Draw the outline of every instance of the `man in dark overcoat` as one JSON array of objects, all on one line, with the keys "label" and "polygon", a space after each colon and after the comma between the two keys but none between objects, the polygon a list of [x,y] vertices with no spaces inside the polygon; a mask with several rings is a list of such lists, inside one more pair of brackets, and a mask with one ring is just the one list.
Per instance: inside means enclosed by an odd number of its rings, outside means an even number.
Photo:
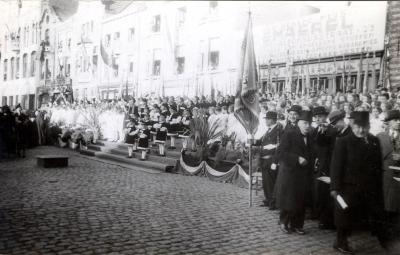
[{"label": "man in dark overcoat", "polygon": [[265,198],[264,202],[264,206],[268,206],[271,210],[276,208],[276,199],[274,191],[278,168],[277,148],[279,144],[283,132],[283,128],[281,124],[277,122],[277,113],[273,111],[267,111],[264,118],[266,123],[267,128],[265,134],[261,137],[259,145],[259,153],[258,164],[262,174],[262,182],[264,193]]},{"label": "man in dark overcoat", "polygon": [[[383,211],[382,179],[382,168],[381,151],[378,139],[369,133],[369,112],[363,111],[352,113],[353,122],[351,126],[352,131],[349,135],[337,139],[334,149],[330,167],[331,185],[331,194],[335,201],[335,208],[334,212],[335,222],[337,229],[337,236],[334,244],[334,248],[343,253],[354,254],[348,243],[348,237],[353,229],[358,217],[357,213],[362,207],[368,214],[372,233],[376,234],[381,242],[381,230],[380,226],[381,218]],[[345,204],[339,204],[342,198]]]},{"label": "man in dark overcoat", "polygon": [[400,182],[396,181],[393,177],[400,177],[400,172],[393,167],[400,167],[400,110],[389,110],[385,121],[388,125],[388,130],[377,134],[377,138],[379,139],[382,155],[383,165],[383,191],[385,211],[385,229],[387,230],[386,235],[387,240],[390,245],[395,243],[400,244]]},{"label": "man in dark overcoat", "polygon": [[[325,107],[321,106],[318,106],[313,109],[313,114],[315,121],[316,127],[311,131],[314,142],[313,143],[315,147],[316,161],[313,174],[311,179],[312,181],[312,186],[310,183],[310,192],[308,200],[311,202],[311,213],[313,218],[319,218],[321,215],[321,208],[326,199],[331,199],[329,189],[329,185],[318,180],[319,177],[324,176],[328,176],[329,168],[329,163],[331,155],[330,149],[331,147],[331,143],[334,142],[331,135],[333,133],[331,125],[327,124],[327,119],[328,113]],[[327,221],[325,225],[329,225]]]},{"label": "man in dark overcoat", "polygon": [[308,185],[310,184],[310,174],[313,170],[314,162],[314,155],[311,134],[310,134],[312,118],[312,111],[301,111],[298,119],[297,128],[291,130],[285,131],[282,137],[280,145],[278,149],[279,169],[277,184],[277,203],[280,210],[280,227],[283,232],[288,233],[294,232],[298,234],[305,234],[303,228],[305,216],[305,202]]}]

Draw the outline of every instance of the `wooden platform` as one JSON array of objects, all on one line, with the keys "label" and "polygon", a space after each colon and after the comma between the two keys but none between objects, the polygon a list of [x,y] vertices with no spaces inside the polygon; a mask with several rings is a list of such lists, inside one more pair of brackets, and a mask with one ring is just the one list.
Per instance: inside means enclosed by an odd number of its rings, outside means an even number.
[{"label": "wooden platform", "polygon": [[68,167],[68,157],[64,156],[54,155],[40,155],[36,157],[37,159],[37,166],[47,168],[67,167]]}]

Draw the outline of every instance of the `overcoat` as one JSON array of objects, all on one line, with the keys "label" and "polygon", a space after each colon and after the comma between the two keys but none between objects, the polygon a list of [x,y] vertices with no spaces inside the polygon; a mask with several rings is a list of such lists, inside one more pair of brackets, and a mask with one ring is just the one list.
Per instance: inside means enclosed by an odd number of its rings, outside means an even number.
[{"label": "overcoat", "polygon": [[380,146],[377,138],[369,133],[366,139],[357,137],[351,131],[347,136],[338,138],[336,142],[332,157],[330,169],[331,183],[331,190],[337,191],[343,198],[346,203],[349,207],[343,210],[336,201],[335,206],[335,225],[340,228],[352,229],[357,219],[359,208],[365,208],[372,218],[378,216],[383,210],[382,179],[382,163]]},{"label": "overcoat", "polygon": [[389,212],[400,212],[400,183],[393,179],[394,175],[394,170],[389,168],[389,166],[398,166],[399,164],[393,160],[392,155],[394,151],[394,147],[390,137],[387,133],[383,132],[376,135],[379,140],[382,154],[383,168],[383,191],[385,210]]},{"label": "overcoat", "polygon": [[[307,144],[305,143],[304,138],[298,127],[291,129],[284,132],[278,149],[279,169],[277,180],[277,205],[281,210],[292,211],[300,211],[304,210],[307,190],[311,182],[311,174],[313,170],[314,160],[315,157],[312,148],[313,148],[311,135],[307,135]],[[307,160],[307,165],[301,166],[298,162],[300,156]]]}]

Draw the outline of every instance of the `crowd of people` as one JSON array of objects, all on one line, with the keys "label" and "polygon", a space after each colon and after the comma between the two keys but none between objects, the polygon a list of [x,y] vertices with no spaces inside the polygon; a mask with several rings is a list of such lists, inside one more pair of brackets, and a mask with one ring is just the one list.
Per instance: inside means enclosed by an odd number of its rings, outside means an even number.
[{"label": "crowd of people", "polygon": [[[348,242],[348,237],[361,221],[362,226],[368,225],[384,247],[394,234],[399,235],[400,191],[400,183],[396,178],[400,172],[396,168],[400,163],[400,93],[382,88],[366,94],[349,91],[345,93],[338,91],[334,96],[323,91],[311,92],[306,95],[291,93],[260,93],[259,98],[261,107],[259,128],[255,136],[255,147],[258,152],[258,169],[262,174],[264,194],[264,205],[273,210],[280,209],[279,223],[282,231],[288,234],[296,233],[301,235],[305,234],[303,227],[307,208],[311,208],[311,217],[318,220],[321,229],[337,229],[337,237],[333,247],[343,253],[353,253]],[[206,118],[210,126],[215,125],[227,135],[234,134],[237,143],[246,143],[248,137],[245,130],[236,119],[234,115],[234,96],[224,96],[220,94],[214,97],[145,97],[98,101],[94,99],[90,101],[50,103],[33,112],[27,112],[18,105],[13,111],[7,106],[3,106],[0,118],[0,142],[3,155],[13,154],[24,157],[26,148],[44,144],[54,144],[62,127],[89,126],[92,130],[97,129],[102,138],[111,141],[125,142],[132,145],[128,152],[128,157],[132,156],[132,149],[141,137],[149,137],[154,130],[165,130],[187,134],[192,120],[198,118]],[[83,113],[89,108],[93,110],[91,117]]]}]

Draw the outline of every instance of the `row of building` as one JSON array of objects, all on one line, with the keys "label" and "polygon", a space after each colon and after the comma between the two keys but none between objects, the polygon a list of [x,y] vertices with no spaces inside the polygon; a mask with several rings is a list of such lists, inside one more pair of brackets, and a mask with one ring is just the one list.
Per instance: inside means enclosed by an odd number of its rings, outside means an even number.
[{"label": "row of building", "polygon": [[255,49],[259,71],[260,86],[266,90],[301,90],[307,76],[311,87],[317,89],[324,87],[340,89],[348,82],[370,88],[376,87],[379,83],[386,84],[385,77],[386,48],[396,38],[392,36],[385,42],[388,8],[398,4],[390,2],[338,2],[334,5],[320,6],[306,2],[152,1],[119,1],[113,0],[91,1],[68,1],[43,0],[39,1],[0,1],[1,9],[6,10],[0,20],[0,59],[0,95],[2,104],[15,105],[20,103],[26,108],[34,109],[44,103],[60,98],[73,99],[111,99],[126,95],[208,95],[212,93],[231,94],[235,92],[241,45],[250,9],[253,22]]}]

